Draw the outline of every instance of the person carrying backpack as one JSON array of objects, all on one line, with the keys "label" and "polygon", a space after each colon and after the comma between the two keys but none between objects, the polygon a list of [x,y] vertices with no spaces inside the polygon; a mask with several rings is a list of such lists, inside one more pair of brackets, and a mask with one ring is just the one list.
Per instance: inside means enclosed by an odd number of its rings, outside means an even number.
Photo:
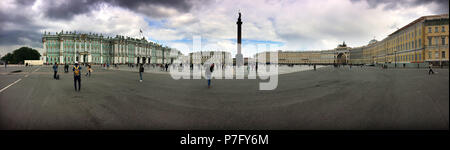
[{"label": "person carrying backpack", "polygon": [[77,62],[76,62],[73,68],[74,76],[74,83],[75,91],[77,91],[77,81],[78,83],[78,91],[80,91],[81,85],[81,69],[82,69],[80,65],[79,66]]}]

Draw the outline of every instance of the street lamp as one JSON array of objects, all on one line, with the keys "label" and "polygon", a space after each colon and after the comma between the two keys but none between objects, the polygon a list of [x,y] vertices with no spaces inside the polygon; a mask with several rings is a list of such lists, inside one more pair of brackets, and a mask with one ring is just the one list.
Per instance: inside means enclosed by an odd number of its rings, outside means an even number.
[{"label": "street lamp", "polygon": [[396,62],[397,60],[396,51],[394,51],[394,59],[395,65],[394,65],[396,69]]}]

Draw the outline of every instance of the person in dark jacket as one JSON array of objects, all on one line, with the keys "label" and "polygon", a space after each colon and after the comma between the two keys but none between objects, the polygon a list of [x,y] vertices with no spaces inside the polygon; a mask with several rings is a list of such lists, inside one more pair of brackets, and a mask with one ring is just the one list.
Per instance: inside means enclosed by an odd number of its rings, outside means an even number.
[{"label": "person in dark jacket", "polygon": [[432,68],[432,64],[430,62],[429,67],[429,73],[428,71],[429,75],[431,74],[434,74],[434,72]]},{"label": "person in dark jacket", "polygon": [[69,72],[69,65],[66,63],[64,66],[64,72],[67,73]]},{"label": "person in dark jacket", "polygon": [[212,73],[214,70],[214,66],[215,66],[213,62],[211,65],[206,65],[209,66],[205,69],[205,73],[208,84],[208,88],[212,87],[210,86],[211,84]]},{"label": "person in dark jacket", "polygon": [[56,62],[53,66],[54,75],[54,79],[56,79],[58,69],[58,65]]},{"label": "person in dark jacket", "polygon": [[140,81],[141,83],[143,79],[142,78],[142,73],[144,72],[144,68],[142,63],[139,68]]}]

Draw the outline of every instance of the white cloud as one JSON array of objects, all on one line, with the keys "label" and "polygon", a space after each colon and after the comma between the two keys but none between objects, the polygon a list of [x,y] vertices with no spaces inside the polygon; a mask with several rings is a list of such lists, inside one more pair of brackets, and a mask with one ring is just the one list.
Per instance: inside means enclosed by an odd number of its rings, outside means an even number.
[{"label": "white cloud", "polygon": [[[181,50],[183,53],[187,52],[185,44],[192,48],[192,44],[179,41],[192,39],[192,36],[200,36],[208,42],[202,45],[214,44],[218,50],[231,50],[234,57],[237,45],[229,39],[236,39],[236,22],[238,9],[242,12],[243,28],[243,39],[250,40],[281,42],[285,45],[279,48],[290,50],[321,50],[334,48],[344,40],[350,46],[361,46],[367,44],[374,36],[379,40],[401,27],[421,16],[433,14],[439,7],[436,3],[425,4],[412,7],[400,5],[397,9],[384,9],[385,4],[381,4],[374,8],[370,8],[366,1],[362,1],[353,3],[348,0],[263,0],[259,1],[251,0],[219,0],[206,3],[195,2],[191,10],[185,13],[178,11],[173,8],[159,7],[152,5],[143,5],[135,10],[104,4],[90,12],[76,15],[71,20],[54,20],[46,17],[42,11],[48,3],[39,0],[24,11],[14,11],[19,7],[11,0],[1,0],[0,4],[1,12],[6,12],[13,17],[26,16],[31,20],[28,24],[44,28],[33,33],[41,33],[45,30],[54,33],[63,30],[101,33],[111,36],[118,34],[133,37],[140,37],[139,29],[143,29],[146,37]],[[5,22],[2,30],[27,30],[27,24],[20,24],[15,22]],[[26,37],[19,37],[21,43],[41,42]],[[168,16],[163,18],[150,18],[147,13],[159,13],[159,16]],[[254,51],[250,49],[243,49],[244,55],[251,55]],[[157,26],[149,26],[148,20],[162,23]],[[0,44],[0,49],[6,49],[12,46],[6,47]],[[250,43],[242,43],[245,45]]]}]

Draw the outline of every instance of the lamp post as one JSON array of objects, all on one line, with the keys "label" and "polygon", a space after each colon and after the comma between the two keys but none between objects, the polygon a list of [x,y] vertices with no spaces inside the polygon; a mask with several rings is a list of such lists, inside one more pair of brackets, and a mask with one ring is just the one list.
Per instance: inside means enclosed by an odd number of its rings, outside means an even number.
[{"label": "lamp post", "polygon": [[397,64],[396,66],[396,63],[397,59],[396,52],[395,50],[394,53],[394,59],[395,65],[394,65],[396,69]]}]

